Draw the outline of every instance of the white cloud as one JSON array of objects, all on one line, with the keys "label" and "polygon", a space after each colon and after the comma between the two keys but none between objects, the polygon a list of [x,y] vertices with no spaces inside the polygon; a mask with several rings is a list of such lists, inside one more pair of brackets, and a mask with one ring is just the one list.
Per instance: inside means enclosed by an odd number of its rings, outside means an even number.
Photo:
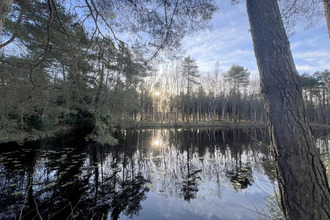
[{"label": "white cloud", "polygon": [[296,59],[300,59],[305,60],[311,62],[317,62],[318,60],[322,60],[322,58],[326,58],[329,59],[330,51],[328,50],[314,50],[312,51],[303,51],[295,53],[293,53],[294,58]]},{"label": "white cloud", "polygon": [[[220,10],[211,21],[213,28],[209,30],[202,31],[192,36],[189,36],[184,39],[183,43],[186,54],[197,60],[200,72],[213,72],[216,60],[220,62],[220,71],[227,71],[231,65],[235,64],[243,66],[251,71],[252,75],[257,75],[258,71],[254,54],[251,35],[249,29],[248,17],[244,3],[232,6],[229,1],[219,1]],[[330,69],[330,45],[325,22],[321,22],[319,26],[313,28],[308,30],[301,30],[289,39],[291,44],[291,48],[297,69],[301,73],[306,72],[313,73],[320,70]]]},{"label": "white cloud", "polygon": [[300,73],[313,71],[314,67],[313,69],[313,66],[307,65],[296,65],[297,71],[300,72]]},{"label": "white cloud", "polygon": [[324,49],[320,49],[316,47],[314,49],[310,50],[304,50],[303,46],[296,50],[298,51],[293,51],[293,55],[296,66],[299,73],[307,72],[311,74],[317,71],[321,71],[330,68],[330,48],[324,47]]},{"label": "white cloud", "polygon": [[226,71],[234,64],[241,65],[251,70],[255,71],[256,69],[255,59],[253,51],[251,35],[248,29],[249,29],[248,20],[244,4],[241,4],[232,6],[229,1],[225,3],[220,2],[220,11],[217,13],[212,21],[213,27],[211,30],[202,31],[197,34],[185,38],[183,44],[187,54],[197,60],[197,63],[201,72],[212,72],[214,69],[214,65],[216,61],[220,62],[220,71]]}]

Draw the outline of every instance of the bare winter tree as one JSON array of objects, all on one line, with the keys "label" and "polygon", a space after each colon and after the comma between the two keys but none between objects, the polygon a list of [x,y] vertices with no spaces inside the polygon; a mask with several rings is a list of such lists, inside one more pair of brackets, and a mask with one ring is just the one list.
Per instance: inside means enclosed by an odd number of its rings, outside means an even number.
[{"label": "bare winter tree", "polygon": [[282,17],[285,28],[287,32],[288,36],[295,35],[295,27],[298,22],[303,23],[306,29],[316,26],[324,17],[324,14],[321,5],[322,2],[319,0],[278,0],[278,2]]},{"label": "bare winter tree", "polygon": [[[325,18],[327,25],[328,32],[330,38],[330,0],[278,0],[279,5],[284,25],[289,36],[293,35],[295,32],[295,25],[299,22],[303,22],[306,29],[310,28],[316,25]],[[323,3],[323,10],[322,10],[322,1]]]}]

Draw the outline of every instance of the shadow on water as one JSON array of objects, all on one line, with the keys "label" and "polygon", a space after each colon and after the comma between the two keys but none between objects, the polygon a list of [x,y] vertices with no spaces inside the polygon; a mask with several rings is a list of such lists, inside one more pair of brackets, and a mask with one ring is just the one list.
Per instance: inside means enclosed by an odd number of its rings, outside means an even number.
[{"label": "shadow on water", "polygon": [[55,139],[48,139],[19,146],[12,144],[0,145],[0,219],[41,219],[123,219],[127,218],[144,219],[232,219],[240,218],[251,219],[256,217],[255,206],[265,207],[266,184],[276,184],[267,137],[262,129],[206,130],[166,130],[156,129],[154,130],[128,130],[120,132],[118,146],[104,147],[85,141],[82,132]]}]

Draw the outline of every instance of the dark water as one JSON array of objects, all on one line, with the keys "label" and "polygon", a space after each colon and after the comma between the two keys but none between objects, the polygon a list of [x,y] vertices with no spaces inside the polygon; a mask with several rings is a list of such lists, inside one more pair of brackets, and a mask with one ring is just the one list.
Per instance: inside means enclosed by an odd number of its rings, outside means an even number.
[{"label": "dark water", "polygon": [[124,131],[119,134],[120,144],[113,147],[102,147],[94,143],[87,143],[82,132],[55,139],[49,139],[20,146],[9,144],[0,146],[0,219],[11,219],[15,218],[32,219],[96,219],[240,219],[267,219],[272,213],[269,209],[276,209],[270,200],[274,194],[275,178],[267,137],[263,129],[241,130],[162,130],[140,130]]}]

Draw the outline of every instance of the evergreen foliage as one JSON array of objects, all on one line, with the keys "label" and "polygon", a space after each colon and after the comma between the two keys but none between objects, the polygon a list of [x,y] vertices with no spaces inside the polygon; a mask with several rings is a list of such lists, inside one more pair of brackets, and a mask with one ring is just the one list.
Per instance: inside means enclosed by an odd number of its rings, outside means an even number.
[{"label": "evergreen foliage", "polygon": [[[112,137],[113,127],[137,122],[152,121],[164,123],[229,121],[234,122],[264,122],[265,115],[257,81],[251,80],[249,70],[239,65],[234,65],[225,73],[219,73],[219,63],[216,64],[214,74],[200,74],[195,60],[189,56],[182,59],[176,58],[181,65],[167,66],[166,76],[149,75],[153,70],[144,57],[151,55],[146,49],[152,48],[155,53],[170,45],[175,46],[179,36],[194,29],[191,26],[209,19],[207,12],[213,13],[215,9],[211,4],[212,1],[203,1],[204,9],[199,8],[197,1],[192,1],[184,7],[178,6],[176,13],[174,1],[167,1],[166,6],[168,15],[172,14],[178,23],[169,30],[163,28],[170,25],[168,16],[152,13],[141,5],[133,5],[129,2],[119,2],[115,5],[110,1],[84,1],[90,5],[90,10],[77,12],[67,8],[63,1],[44,1],[31,0],[15,2],[7,18],[1,35],[3,40],[8,42],[1,53],[0,58],[0,132],[8,136],[18,135],[22,133],[32,133],[57,129],[62,126],[87,126],[95,129],[88,138],[103,144],[116,142]],[[300,77],[308,114],[311,121],[325,123],[329,121],[329,90],[324,77],[329,77],[329,70],[311,75],[304,74]],[[115,36],[105,35],[100,31],[102,21],[119,32],[124,26],[138,35],[144,33],[152,37],[149,45],[130,47]],[[87,25],[78,15],[83,12],[90,14],[85,19],[96,18],[95,24]],[[123,22],[125,13],[130,13],[140,18],[135,23]],[[195,10],[190,12],[194,17],[190,24],[179,23],[191,8]],[[126,6],[124,14],[117,13]],[[104,20],[97,16],[104,16]]]}]

